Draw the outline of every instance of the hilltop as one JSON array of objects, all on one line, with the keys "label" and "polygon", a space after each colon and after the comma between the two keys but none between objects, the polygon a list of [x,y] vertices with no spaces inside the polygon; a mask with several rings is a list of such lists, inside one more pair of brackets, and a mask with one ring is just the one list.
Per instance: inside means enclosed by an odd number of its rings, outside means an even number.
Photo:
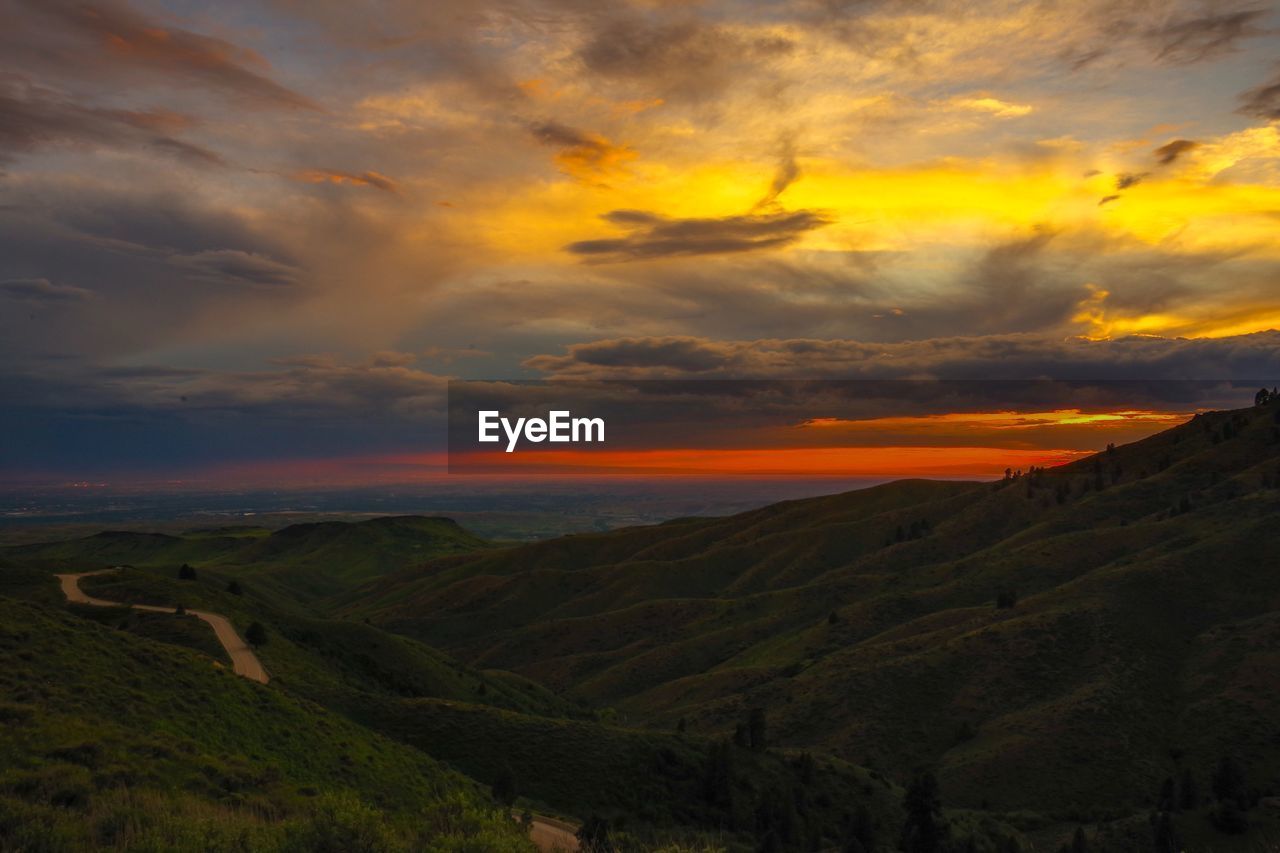
[{"label": "hilltop", "polygon": [[337,593],[379,575],[436,556],[459,553],[490,547],[489,543],[467,531],[446,517],[390,516],[355,522],[316,522],[290,525],[271,532],[261,527],[196,528],[180,535],[126,531],[106,531],[82,538],[0,549],[12,559],[56,561],[65,566],[131,565],[149,567],[189,564],[233,568],[238,576],[249,578],[289,600],[309,602]]}]

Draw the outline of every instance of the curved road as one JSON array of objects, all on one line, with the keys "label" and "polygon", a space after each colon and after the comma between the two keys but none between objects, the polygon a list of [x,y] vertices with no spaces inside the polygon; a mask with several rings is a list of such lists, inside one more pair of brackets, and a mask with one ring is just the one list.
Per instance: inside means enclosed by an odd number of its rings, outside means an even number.
[{"label": "curved road", "polygon": [[534,816],[530,829],[530,838],[541,853],[575,853],[581,849],[577,836],[577,827],[572,824],[552,818],[541,816]]},{"label": "curved road", "polygon": [[[253,651],[239,636],[228,619],[223,615],[197,610],[187,610],[188,613],[208,623],[213,629],[217,638],[231,659],[236,674],[263,684],[268,683],[269,677]],[[176,608],[137,604],[130,605],[91,597],[79,588],[79,578],[114,572],[116,568],[95,571],[73,574],[57,574],[63,592],[69,602],[99,606],[122,607],[126,606],[145,611],[176,614]]]},{"label": "curved road", "polygon": [[[186,610],[189,614],[201,619],[210,625],[232,661],[236,674],[264,684],[268,683],[269,677],[251,648],[240,638],[227,618],[219,614],[196,610]],[[580,849],[574,825],[550,818],[535,815],[530,830],[530,838],[542,853],[557,851],[573,852]],[[80,578],[115,572],[116,568],[88,572],[56,575],[60,582],[62,591],[69,602],[97,606],[120,607],[127,606],[144,611],[176,614],[176,608],[140,604],[126,605],[122,603],[100,599],[87,595],[79,586]]]}]

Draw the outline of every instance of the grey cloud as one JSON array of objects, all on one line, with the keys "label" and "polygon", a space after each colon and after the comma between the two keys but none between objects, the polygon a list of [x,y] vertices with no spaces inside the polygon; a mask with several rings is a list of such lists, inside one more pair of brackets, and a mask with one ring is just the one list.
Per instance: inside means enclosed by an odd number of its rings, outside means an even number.
[{"label": "grey cloud", "polygon": [[829,224],[831,220],[824,212],[809,210],[739,215],[716,218],[669,218],[643,211],[620,210],[604,215],[604,219],[631,231],[626,237],[579,241],[568,245],[565,250],[589,260],[613,262],[679,256],[736,253],[781,247],[794,242],[807,232]]},{"label": "grey cloud", "polygon": [[1059,56],[1074,70],[1080,71],[1112,58],[1123,65],[1134,53],[1150,58],[1159,64],[1183,66],[1216,59],[1239,50],[1241,41],[1267,32],[1260,24],[1267,11],[1233,0],[1199,5],[1190,9],[1178,0],[1158,0],[1138,5],[1102,1],[1077,4],[1089,25],[1068,41]]},{"label": "grey cloud", "polygon": [[52,57],[61,71],[77,70],[84,76],[90,76],[103,67],[132,68],[145,71],[156,71],[235,96],[248,102],[285,108],[320,109],[313,101],[280,84],[254,68],[265,68],[267,62],[253,52],[223,40],[165,24],[138,13],[123,2],[78,2],[74,0],[21,0],[20,6],[57,24],[60,36],[71,36],[72,44],[61,41],[38,47],[36,53],[46,59]]},{"label": "grey cloud", "polygon": [[1146,38],[1155,48],[1157,60],[1174,64],[1187,64],[1216,58],[1238,49],[1238,42],[1246,38],[1263,34],[1265,30],[1258,26],[1267,11],[1260,9],[1248,9],[1239,11],[1179,19],[1147,31]]},{"label": "grey cloud", "polygon": [[592,144],[592,139],[578,129],[553,121],[531,124],[530,131],[538,141],[552,146],[566,148],[583,146]]},{"label": "grey cloud", "polygon": [[186,269],[207,280],[274,287],[294,285],[297,281],[299,272],[295,267],[265,256],[233,249],[219,249],[172,256],[170,260],[176,266]]},{"label": "grey cloud", "polygon": [[1239,95],[1241,105],[1238,110],[1241,114],[1270,121],[1280,120],[1280,73],[1268,81]]},{"label": "grey cloud", "polygon": [[[109,407],[140,412],[226,412],[289,420],[307,419],[321,411],[334,418],[361,420],[373,409],[391,417],[417,417],[442,410],[448,378],[412,368],[401,360],[378,354],[359,364],[346,364],[330,358],[298,358],[269,371],[228,371],[141,366],[122,369],[72,365],[28,373],[31,384],[23,404],[75,411]],[[14,376],[3,376],[0,386],[13,384]]]},{"label": "grey cloud", "polygon": [[1146,173],[1123,173],[1116,176],[1115,187],[1118,190],[1124,190],[1136,185],[1147,177]]},{"label": "grey cloud", "polygon": [[603,22],[593,31],[577,54],[589,72],[616,79],[642,81],[656,88],[657,93],[665,97],[700,99],[717,93],[733,83],[734,69],[746,66],[756,67],[793,50],[790,41],[778,38],[743,38],[714,23],[694,18],[677,21],[656,22],[635,17],[617,17]]},{"label": "grey cloud", "polygon": [[1169,165],[1175,162],[1181,155],[1198,147],[1199,143],[1185,139],[1177,139],[1155,149],[1154,153],[1160,165]]},{"label": "grey cloud", "polygon": [[896,343],[877,343],[849,340],[780,339],[748,341],[715,341],[691,337],[622,338],[572,345],[561,355],[538,355],[525,360],[525,366],[553,377],[585,379],[736,378],[858,378],[1031,379],[1035,378],[1159,380],[1280,377],[1280,331],[1270,331],[1241,336],[1210,339],[1135,337],[1101,341],[1023,334],[944,338]]},{"label": "grey cloud", "polygon": [[632,156],[633,152],[625,146],[616,144],[599,134],[585,132],[555,121],[532,123],[529,128],[535,140],[558,149],[556,159],[564,171],[581,179],[593,180],[606,175],[621,162]]},{"label": "grey cloud", "polygon": [[16,153],[32,151],[44,145],[71,144],[98,147],[132,148],[141,145],[198,165],[213,166],[223,165],[222,158],[210,150],[175,137],[165,131],[171,128],[180,128],[190,123],[185,116],[164,112],[146,112],[96,108],[82,105],[16,75],[0,76],[0,162]]},{"label": "grey cloud", "polygon": [[55,284],[44,278],[25,278],[0,281],[0,295],[8,299],[35,304],[60,304],[84,302],[93,298],[93,291],[69,285]]},{"label": "grey cloud", "polygon": [[756,206],[758,208],[767,206],[777,201],[778,197],[800,177],[800,169],[796,159],[796,152],[793,139],[788,136],[783,139],[780,145],[780,153],[777,167],[769,189],[766,194]]}]

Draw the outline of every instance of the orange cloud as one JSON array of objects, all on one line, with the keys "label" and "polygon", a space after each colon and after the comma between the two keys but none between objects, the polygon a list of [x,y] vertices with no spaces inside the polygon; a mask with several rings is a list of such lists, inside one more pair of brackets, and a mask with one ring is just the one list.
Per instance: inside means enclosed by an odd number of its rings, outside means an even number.
[{"label": "orange cloud", "polygon": [[398,193],[398,186],[391,178],[373,171],[366,171],[359,174],[333,170],[311,169],[296,173],[295,177],[300,180],[312,183],[323,183],[346,184],[369,187],[392,193]]},{"label": "orange cloud", "polygon": [[621,172],[626,163],[636,158],[635,152],[627,146],[616,144],[600,134],[583,131],[553,121],[549,121],[533,126],[531,130],[535,138],[542,143],[559,147],[553,159],[563,172],[583,181],[590,182]]}]

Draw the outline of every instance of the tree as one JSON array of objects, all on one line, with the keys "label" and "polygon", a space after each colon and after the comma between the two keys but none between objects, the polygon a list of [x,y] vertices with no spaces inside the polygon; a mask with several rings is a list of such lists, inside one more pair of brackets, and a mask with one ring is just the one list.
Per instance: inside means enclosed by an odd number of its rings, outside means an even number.
[{"label": "tree", "polygon": [[755,708],[750,711],[748,723],[749,746],[753,751],[762,752],[767,749],[767,724],[764,710],[760,708]]},{"label": "tree", "polygon": [[1016,591],[1010,589],[999,591],[996,600],[996,605],[998,609],[1010,609],[1016,606],[1018,598]]},{"label": "tree", "polygon": [[187,615],[187,610],[184,604],[178,603],[175,608],[175,614],[180,616]]},{"label": "tree", "polygon": [[1088,853],[1089,847],[1084,829],[1081,825],[1076,831],[1071,842],[1070,853]]},{"label": "tree", "polygon": [[248,628],[245,636],[247,641],[253,646],[258,647],[265,645],[268,639],[266,630],[262,624],[258,622],[254,622]]},{"label": "tree", "polygon": [[516,778],[514,772],[510,766],[504,763],[492,787],[493,798],[509,809],[514,803],[518,795]]},{"label": "tree", "polygon": [[227,586],[227,592],[231,594],[239,596],[243,595],[243,590],[240,584],[235,580],[231,580]]},{"label": "tree", "polygon": [[1210,814],[1210,822],[1216,829],[1227,834],[1236,835],[1244,833],[1248,828],[1248,819],[1240,807],[1232,800],[1225,800],[1217,805]]},{"label": "tree", "polygon": [[1167,812],[1162,812],[1156,820],[1154,832],[1154,845],[1155,853],[1181,853],[1181,844],[1175,829],[1171,815]]},{"label": "tree", "polygon": [[704,795],[708,804],[718,808],[731,816],[733,811],[733,750],[728,741],[718,741],[711,746],[704,782]]},{"label": "tree", "polygon": [[179,580],[189,580],[193,581],[197,579],[196,570],[188,564],[184,563],[180,568],[177,576]]},{"label": "tree", "polygon": [[612,853],[615,849],[609,837],[609,823],[606,819],[593,814],[582,824],[576,835],[583,853]]},{"label": "tree", "polygon": [[843,853],[857,853],[863,851],[870,853],[875,850],[877,838],[877,823],[865,803],[859,803],[854,815],[851,820],[846,836]]},{"label": "tree", "polygon": [[1212,778],[1212,789],[1215,799],[1220,802],[1231,802],[1241,807],[1245,806],[1246,792],[1246,786],[1243,770],[1238,762],[1233,756],[1224,755],[1219,762]]},{"label": "tree", "polygon": [[839,617],[836,611],[832,610],[827,618],[828,625],[836,625],[839,621]]},{"label": "tree", "polygon": [[1164,812],[1173,811],[1176,807],[1177,802],[1175,781],[1170,777],[1166,777],[1161,785],[1157,799],[1157,809]]},{"label": "tree", "polygon": [[747,727],[741,721],[735,725],[735,729],[733,737],[733,743],[737,746],[746,748],[750,746],[750,742]]},{"label": "tree", "polygon": [[1181,811],[1192,811],[1199,806],[1199,796],[1198,787],[1190,768],[1185,768],[1181,775],[1179,789],[1179,799],[1178,806]]},{"label": "tree", "polygon": [[906,853],[939,853],[943,848],[946,828],[942,821],[942,809],[937,779],[932,773],[924,772],[914,778],[907,790],[904,799],[906,818],[902,831],[901,848]]}]

